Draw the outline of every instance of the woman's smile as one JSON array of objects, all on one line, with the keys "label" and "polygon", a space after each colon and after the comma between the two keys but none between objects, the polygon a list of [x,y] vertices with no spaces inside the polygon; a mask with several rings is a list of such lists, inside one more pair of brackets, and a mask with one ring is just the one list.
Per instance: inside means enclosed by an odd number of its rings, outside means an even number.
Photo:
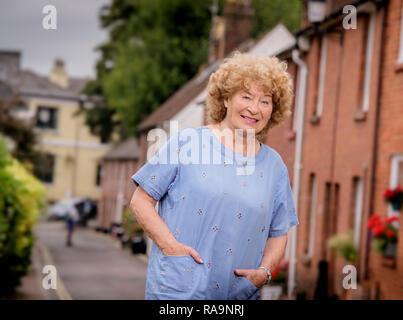
[{"label": "woman's smile", "polygon": [[244,120],[244,121],[248,123],[253,124],[257,123],[258,121],[259,120],[255,119],[245,116],[241,115],[241,116]]}]

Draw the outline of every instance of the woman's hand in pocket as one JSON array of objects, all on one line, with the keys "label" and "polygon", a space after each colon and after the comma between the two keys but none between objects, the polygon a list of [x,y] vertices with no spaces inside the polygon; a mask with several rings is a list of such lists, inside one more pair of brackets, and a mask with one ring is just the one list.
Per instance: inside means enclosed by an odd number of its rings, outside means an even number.
[{"label": "woman's hand in pocket", "polygon": [[201,259],[200,255],[195,249],[180,242],[177,242],[173,245],[162,249],[162,253],[167,256],[180,256],[187,255],[193,257],[194,260],[198,263],[202,264],[203,260]]},{"label": "woman's hand in pocket", "polygon": [[250,281],[258,288],[260,288],[266,283],[267,279],[267,274],[264,270],[260,269],[237,269],[234,271],[236,275],[245,277]]}]

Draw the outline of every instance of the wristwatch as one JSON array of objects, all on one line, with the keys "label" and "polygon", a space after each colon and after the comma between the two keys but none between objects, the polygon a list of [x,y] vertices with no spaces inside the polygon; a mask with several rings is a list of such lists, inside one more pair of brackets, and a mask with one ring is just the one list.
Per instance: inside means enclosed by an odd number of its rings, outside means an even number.
[{"label": "wristwatch", "polygon": [[264,285],[268,284],[270,282],[271,278],[271,273],[269,269],[265,267],[262,266],[258,268],[261,269],[265,270],[268,276],[268,278]]}]

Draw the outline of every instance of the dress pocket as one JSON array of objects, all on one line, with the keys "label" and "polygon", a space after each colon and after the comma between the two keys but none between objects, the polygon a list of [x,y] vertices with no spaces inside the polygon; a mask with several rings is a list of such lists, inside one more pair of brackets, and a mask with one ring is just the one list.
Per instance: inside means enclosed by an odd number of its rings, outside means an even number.
[{"label": "dress pocket", "polygon": [[161,276],[162,287],[171,292],[186,292],[191,290],[193,286],[193,280],[196,262],[194,261],[193,257],[188,255],[172,256],[162,255],[160,260],[161,264],[160,276]]},{"label": "dress pocket", "polygon": [[232,300],[247,300],[251,299],[254,295],[259,289],[259,288],[254,285],[248,278],[244,276],[240,276],[236,278],[231,291],[230,298]]}]

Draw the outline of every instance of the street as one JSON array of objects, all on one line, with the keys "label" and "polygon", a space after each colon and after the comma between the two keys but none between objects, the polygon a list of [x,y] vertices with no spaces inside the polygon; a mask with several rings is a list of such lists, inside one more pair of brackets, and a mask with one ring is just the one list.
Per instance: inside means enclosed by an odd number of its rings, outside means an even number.
[{"label": "street", "polygon": [[[68,248],[65,244],[66,238],[66,227],[64,221],[50,222],[46,221],[38,224],[34,231],[36,238],[36,249],[41,262],[35,262],[41,271],[44,265],[55,265],[57,272],[57,289],[47,289],[44,294],[47,299],[74,299],[93,300],[97,299],[140,300],[144,299],[145,283],[147,267],[147,262],[144,255],[140,256],[133,255],[129,249],[120,249],[120,242],[107,235],[98,233],[88,228],[76,228],[72,238],[73,246]],[[47,274],[38,274],[43,279]]]}]

